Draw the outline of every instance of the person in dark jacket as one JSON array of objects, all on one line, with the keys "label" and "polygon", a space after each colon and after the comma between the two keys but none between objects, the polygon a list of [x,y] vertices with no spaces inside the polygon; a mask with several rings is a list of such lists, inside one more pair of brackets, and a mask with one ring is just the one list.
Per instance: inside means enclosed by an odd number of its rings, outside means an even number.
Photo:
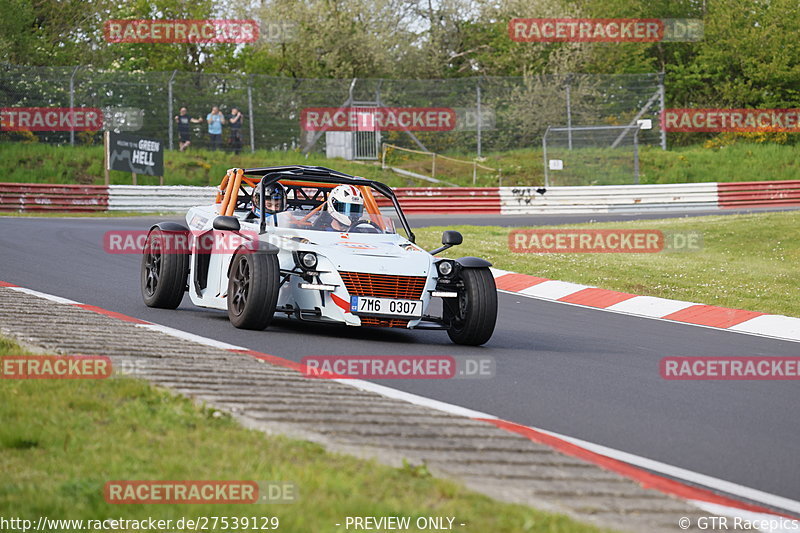
[{"label": "person in dark jacket", "polygon": [[203,119],[197,118],[193,118],[189,116],[186,107],[181,107],[179,113],[181,113],[173,118],[178,125],[179,141],[179,151],[182,152],[191,145],[190,131],[192,123],[201,123]]}]

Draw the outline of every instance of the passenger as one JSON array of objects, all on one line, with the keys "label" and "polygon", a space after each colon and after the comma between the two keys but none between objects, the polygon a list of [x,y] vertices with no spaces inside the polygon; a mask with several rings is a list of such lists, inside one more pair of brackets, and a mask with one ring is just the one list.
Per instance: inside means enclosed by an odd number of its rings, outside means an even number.
[{"label": "passenger", "polygon": [[[264,210],[266,215],[272,215],[274,225],[277,226],[277,214],[286,210],[287,198],[286,191],[282,184],[276,182],[266,186],[264,201]],[[252,193],[252,201],[251,212],[257,218],[261,217],[260,205],[261,185],[259,184]]]}]

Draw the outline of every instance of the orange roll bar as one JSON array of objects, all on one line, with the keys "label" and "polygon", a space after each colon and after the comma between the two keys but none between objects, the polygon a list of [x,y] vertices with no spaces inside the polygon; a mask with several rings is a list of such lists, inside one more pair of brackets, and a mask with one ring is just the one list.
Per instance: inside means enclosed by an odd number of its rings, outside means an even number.
[{"label": "orange roll bar", "polygon": [[236,201],[243,177],[243,169],[236,169],[235,172],[236,172],[234,180],[228,184],[228,188],[225,195],[228,197],[225,214],[227,216],[233,216],[236,205]]},{"label": "orange roll bar", "polygon": [[220,204],[223,199],[223,190],[226,188],[230,171],[230,169],[223,178],[219,186],[216,194],[215,203]]},{"label": "orange roll bar", "polygon": [[357,186],[361,191],[363,197],[365,201],[365,206],[368,213],[375,215],[380,215],[380,211],[371,189],[370,187],[364,186]]}]

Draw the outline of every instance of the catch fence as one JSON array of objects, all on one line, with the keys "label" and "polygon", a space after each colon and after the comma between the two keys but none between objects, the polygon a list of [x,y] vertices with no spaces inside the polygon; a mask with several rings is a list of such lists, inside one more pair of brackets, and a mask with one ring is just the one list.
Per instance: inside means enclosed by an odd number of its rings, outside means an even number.
[{"label": "catch fence", "polygon": [[[381,142],[421,151],[465,155],[468,160],[492,152],[538,148],[549,125],[627,126],[641,119],[652,119],[653,130],[639,132],[639,144],[665,146],[665,135],[657,124],[663,105],[663,76],[656,74],[604,75],[579,74],[520,77],[476,77],[430,80],[350,79],[301,79],[258,75],[181,72],[118,72],[85,67],[32,67],[0,64],[0,107],[4,110],[0,141],[22,141],[80,145],[102,143],[102,131],[62,131],[35,123],[35,109],[22,124],[20,113],[9,115],[8,110],[39,108],[90,108],[102,111],[102,129],[128,131],[163,140],[168,148],[177,149],[179,138],[175,117],[183,106],[198,122],[190,124],[190,138],[194,147],[210,147],[206,116],[215,105],[227,116],[235,106],[245,115],[241,135],[243,149],[321,151],[333,156],[377,159]],[[233,150],[227,124],[223,131],[223,149]]]}]

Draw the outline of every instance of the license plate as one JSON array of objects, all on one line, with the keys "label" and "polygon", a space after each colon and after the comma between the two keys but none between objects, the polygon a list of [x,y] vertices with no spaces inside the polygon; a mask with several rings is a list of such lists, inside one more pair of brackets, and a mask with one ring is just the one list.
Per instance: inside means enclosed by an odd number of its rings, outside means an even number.
[{"label": "license plate", "polygon": [[418,318],[422,316],[422,300],[413,300],[380,298],[361,296],[351,296],[351,312],[355,314],[367,315],[397,316]]}]

